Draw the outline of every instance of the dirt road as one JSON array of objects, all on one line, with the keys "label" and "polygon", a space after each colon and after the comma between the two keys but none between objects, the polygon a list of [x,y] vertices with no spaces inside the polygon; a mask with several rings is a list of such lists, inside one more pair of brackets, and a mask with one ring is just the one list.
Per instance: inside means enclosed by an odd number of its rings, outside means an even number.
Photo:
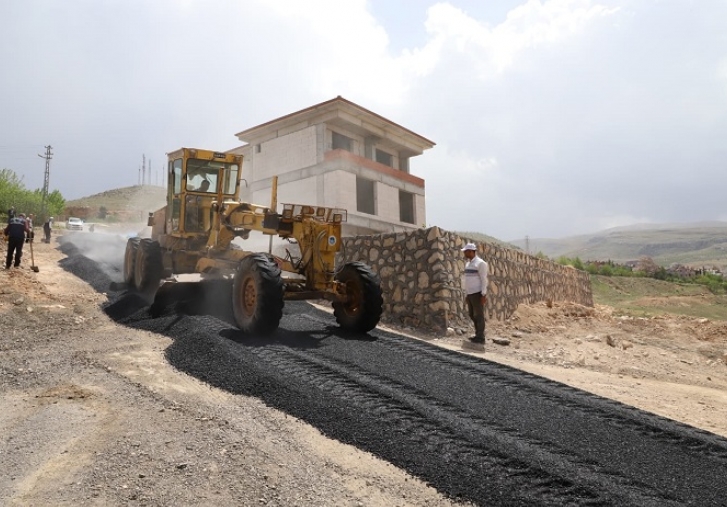
[{"label": "dirt road", "polygon": [[[190,332],[187,339],[174,341],[162,334],[140,331],[113,321],[133,318],[133,300],[110,306],[107,314],[97,308],[107,299],[101,286],[94,287],[68,272],[81,273],[86,280],[102,280],[114,264],[112,253],[99,256],[98,265],[81,258],[66,258],[50,244],[36,247],[39,274],[25,270],[0,273],[0,316],[4,337],[0,342],[0,429],[0,466],[11,474],[0,478],[0,503],[11,505],[67,504],[110,505],[220,505],[446,505],[452,502],[435,490],[395,466],[353,446],[323,437],[318,430],[289,415],[295,410],[278,411],[263,404],[259,399],[214,388],[214,377],[203,383],[192,375],[190,362],[180,363],[179,347],[186,345],[184,357],[202,360],[238,343],[213,317],[195,316],[227,340],[209,340]],[[611,319],[607,312],[562,306],[523,308],[512,322],[492,327],[491,334],[510,337],[510,347],[488,347],[487,359],[513,365],[725,435],[727,370],[720,354],[725,346],[724,328],[716,323],[668,321],[646,322]],[[164,324],[183,327],[189,322],[170,314]],[[439,345],[456,349],[457,338],[433,340]],[[270,379],[254,371],[261,390]],[[240,377],[250,376],[243,363],[236,363]],[[371,343],[362,341],[362,349],[370,350]],[[351,418],[344,407],[338,416]],[[453,396],[468,388],[466,381]],[[720,440],[709,440],[719,449]]]}]

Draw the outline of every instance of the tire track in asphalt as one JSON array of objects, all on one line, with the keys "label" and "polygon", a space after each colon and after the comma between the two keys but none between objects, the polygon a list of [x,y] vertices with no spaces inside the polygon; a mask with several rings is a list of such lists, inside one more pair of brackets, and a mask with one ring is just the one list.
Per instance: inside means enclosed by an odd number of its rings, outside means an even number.
[{"label": "tire track in asphalt", "polygon": [[[622,505],[630,503],[645,506],[659,506],[676,505],[645,484],[633,484],[628,478],[555,448],[547,442],[524,438],[504,426],[472,417],[469,413],[436,399],[413,387],[372,374],[355,364],[339,363],[304,352],[281,347],[260,348],[254,352],[272,366],[283,370],[294,376],[300,381],[315,385],[337,397],[348,399],[360,410],[365,410],[391,420],[399,432],[417,431],[424,436],[421,444],[428,448],[440,448],[454,449],[448,460],[487,463],[490,474],[501,476],[508,473],[515,482],[513,490],[522,495],[522,500],[535,496],[549,503],[567,505],[588,498],[590,502],[599,503],[613,499],[613,490],[624,491],[616,499]],[[580,484],[571,483],[568,477],[583,477]]]},{"label": "tire track in asphalt", "polygon": [[[459,368],[468,369],[476,376],[487,376],[489,384],[520,390],[527,390],[530,394],[546,398],[571,410],[598,417],[621,429],[626,428],[640,432],[647,437],[685,446],[702,457],[709,456],[727,464],[727,450],[724,446],[725,439],[712,433],[652,414],[643,411],[616,401],[601,397],[530,373],[497,363],[488,362],[485,368],[481,359],[476,359],[435,346],[423,347],[404,337],[386,336],[387,341],[395,351],[424,363],[440,366],[445,366],[450,363],[456,364]],[[693,433],[699,434],[700,439],[691,437]],[[677,432],[672,431],[675,426],[681,429]]]}]

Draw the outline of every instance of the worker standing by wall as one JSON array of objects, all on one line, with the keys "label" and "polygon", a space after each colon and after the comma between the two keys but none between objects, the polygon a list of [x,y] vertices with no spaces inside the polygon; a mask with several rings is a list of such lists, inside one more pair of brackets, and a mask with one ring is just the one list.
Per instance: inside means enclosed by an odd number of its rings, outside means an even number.
[{"label": "worker standing by wall", "polygon": [[463,348],[484,351],[485,339],[485,315],[484,310],[487,300],[488,278],[488,264],[477,255],[477,249],[476,245],[472,243],[467,243],[462,250],[465,256],[468,261],[464,270],[463,284],[466,296],[466,303],[468,308],[469,316],[473,321],[475,329],[475,336],[464,340],[462,344]]}]

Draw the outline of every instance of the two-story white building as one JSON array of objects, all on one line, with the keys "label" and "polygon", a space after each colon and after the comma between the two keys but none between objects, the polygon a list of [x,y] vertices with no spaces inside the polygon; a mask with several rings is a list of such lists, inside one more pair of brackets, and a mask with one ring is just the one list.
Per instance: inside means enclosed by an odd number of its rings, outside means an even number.
[{"label": "two-story white building", "polygon": [[306,204],[347,209],[348,220],[343,229],[344,236],[408,230],[425,225],[426,220],[425,193],[425,180],[410,173],[410,159],[433,147],[433,142],[340,96],[248,129],[235,135],[246,144],[230,151],[244,156],[241,191],[243,200],[263,205],[270,202],[273,175],[278,177],[278,203]]}]

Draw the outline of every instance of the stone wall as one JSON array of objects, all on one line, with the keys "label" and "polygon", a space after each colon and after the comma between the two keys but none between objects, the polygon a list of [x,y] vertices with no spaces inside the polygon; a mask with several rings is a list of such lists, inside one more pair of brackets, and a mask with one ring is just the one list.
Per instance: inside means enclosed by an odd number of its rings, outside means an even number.
[{"label": "stone wall", "polygon": [[[370,265],[381,277],[384,301],[384,313],[381,322],[422,329],[437,333],[445,331],[447,327],[469,327],[471,322],[467,314],[461,279],[466,260],[460,249],[470,240],[436,227],[407,232],[345,238],[342,254],[347,261],[361,261]],[[489,266],[489,277],[487,319],[504,320],[511,316],[519,304],[550,300],[573,302],[587,306],[594,306],[588,273],[532,256],[515,249],[508,249],[494,244],[474,242],[478,245],[478,255],[487,261]]]}]

